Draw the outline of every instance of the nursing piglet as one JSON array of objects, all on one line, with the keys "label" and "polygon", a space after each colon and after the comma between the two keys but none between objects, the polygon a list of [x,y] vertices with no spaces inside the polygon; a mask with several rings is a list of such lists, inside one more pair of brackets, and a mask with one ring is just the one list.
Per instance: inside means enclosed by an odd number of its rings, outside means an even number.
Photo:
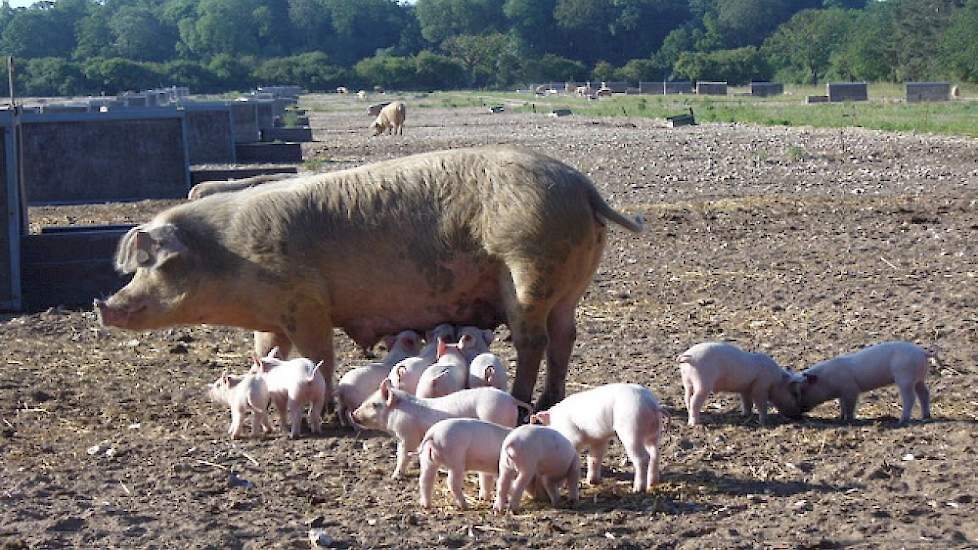
[{"label": "nursing piglet", "polygon": [[502,512],[508,508],[514,512],[518,511],[523,493],[534,480],[547,493],[552,505],[557,505],[559,498],[559,487],[562,483],[567,485],[569,499],[573,502],[578,501],[580,469],[578,452],[570,441],[557,430],[541,426],[525,425],[511,431],[502,443],[498,461],[499,478],[497,484],[497,493],[493,508],[497,512]]},{"label": "nursing piglet", "polygon": [[421,467],[420,482],[420,505],[425,508],[430,507],[433,486],[439,467],[446,469],[448,473],[447,481],[458,507],[464,511],[466,504],[463,488],[463,479],[466,472],[475,471],[479,473],[479,498],[484,500],[490,497],[498,468],[501,445],[511,429],[494,423],[473,419],[446,419],[438,422],[428,429],[418,449]]},{"label": "nursing piglet", "polygon": [[807,412],[819,404],[832,399],[839,398],[842,421],[850,421],[854,419],[859,394],[891,384],[897,385],[902,401],[901,426],[910,420],[916,397],[920,401],[921,419],[930,418],[930,393],[925,382],[929,361],[934,355],[920,347],[906,341],[893,341],[878,344],[819,363],[802,373],[804,380],[801,385],[800,407],[802,412]]},{"label": "nursing piglet", "polygon": [[508,374],[499,357],[491,353],[483,353],[476,356],[470,363],[469,368],[468,386],[471,388],[480,387],[495,387],[505,391],[508,386]]},{"label": "nursing piglet", "polygon": [[688,413],[688,425],[693,426],[700,423],[700,412],[708,396],[714,392],[738,393],[741,397],[743,414],[748,417],[757,406],[760,425],[767,425],[769,403],[773,403],[782,413],[789,416],[798,414],[798,393],[801,377],[783,369],[770,357],[762,353],[747,352],[732,344],[721,342],[707,342],[694,345],[677,357],[684,389],[684,400]]},{"label": "nursing piglet", "polygon": [[349,413],[354,410],[372,393],[376,390],[382,380],[387,377],[397,363],[420,352],[420,336],[412,330],[400,332],[397,336],[384,340],[389,350],[383,361],[370,364],[352,369],[343,375],[337,385],[335,398],[340,425],[350,425]]},{"label": "nursing piglet", "polygon": [[464,352],[471,341],[471,337],[463,337],[458,344],[446,344],[441,340],[438,345],[438,360],[422,373],[417,384],[416,395],[423,398],[438,398],[465,389],[468,377],[468,362],[465,357]]},{"label": "nursing piglet", "polygon": [[531,416],[531,422],[549,426],[561,433],[579,450],[589,449],[587,481],[593,485],[601,480],[601,464],[611,438],[617,434],[635,470],[633,488],[634,492],[643,492],[659,481],[658,443],[668,416],[649,389],[639,385],[618,383],[601,386],[569,396],[546,411],[539,412]]},{"label": "nursing piglet", "polygon": [[489,347],[494,339],[494,332],[491,330],[486,330],[473,326],[463,326],[458,328],[458,333],[459,343],[464,345],[464,355],[468,364],[478,355],[489,352]]}]

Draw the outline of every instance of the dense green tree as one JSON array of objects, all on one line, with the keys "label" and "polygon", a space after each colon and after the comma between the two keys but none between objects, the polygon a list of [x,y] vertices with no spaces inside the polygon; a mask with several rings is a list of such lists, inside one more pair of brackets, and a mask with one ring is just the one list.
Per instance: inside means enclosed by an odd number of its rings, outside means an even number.
[{"label": "dense green tree", "polygon": [[463,64],[469,74],[469,85],[481,87],[490,84],[499,65],[499,58],[512,51],[512,45],[508,36],[498,33],[479,35],[459,35],[451,37],[443,43],[443,49]]},{"label": "dense green tree", "polygon": [[588,79],[588,71],[585,65],[580,62],[552,54],[545,54],[539,58],[525,60],[523,66],[523,77],[528,83],[550,81],[582,81]]},{"label": "dense green tree", "polygon": [[872,6],[865,11],[858,14],[850,24],[850,31],[845,42],[832,53],[829,74],[837,79],[846,80],[879,81],[895,79],[896,57],[896,46],[893,35],[893,18],[895,14],[890,3],[880,3]]},{"label": "dense green tree", "polygon": [[413,58],[404,56],[380,55],[363,59],[355,65],[354,70],[357,76],[367,84],[378,85],[388,88],[408,88],[414,85],[416,76],[416,66]]},{"label": "dense green tree", "polygon": [[329,12],[335,37],[333,47],[329,50],[339,63],[352,64],[358,60],[375,54],[377,50],[397,46],[402,36],[401,30],[407,13],[393,0],[324,0]]},{"label": "dense green tree", "polygon": [[831,55],[843,44],[853,20],[852,13],[841,9],[828,9],[824,10],[807,10],[797,13],[787,22],[779,27],[764,43],[763,50],[768,60],[781,79],[794,82],[816,84],[823,78],[829,69]]},{"label": "dense green tree", "polygon": [[978,83],[978,0],[968,0],[965,6],[951,16],[948,27],[943,36],[940,47],[940,57],[950,77]]},{"label": "dense green tree", "polygon": [[112,48],[116,55],[130,59],[146,61],[163,61],[174,56],[176,36],[169,33],[157,15],[146,6],[138,5],[128,5],[120,8],[112,14],[107,23],[112,37]]},{"label": "dense green tree", "polygon": [[[960,2],[956,0],[888,0],[893,2],[894,13],[892,30],[896,56],[895,78],[899,80],[925,80],[940,73],[940,50],[944,31],[948,28],[952,14]],[[973,34],[978,36],[978,29],[972,29]]]},{"label": "dense green tree", "polygon": [[255,80],[252,76],[252,72],[256,65],[254,58],[245,56],[236,56],[231,54],[224,53],[213,56],[207,65],[208,69],[222,85],[224,89],[237,90],[243,90],[256,84]]},{"label": "dense green tree", "polygon": [[214,92],[221,90],[220,81],[216,74],[207,67],[193,61],[175,60],[164,64],[159,69],[160,75],[166,85],[185,86],[196,92]]},{"label": "dense green tree", "polygon": [[151,88],[161,84],[162,76],[157,67],[147,63],[141,63],[121,58],[94,58],[87,61],[83,66],[83,72],[95,90],[109,94],[115,94],[129,90],[134,91]]},{"label": "dense green tree", "polygon": [[254,18],[255,11],[258,7],[257,0],[201,0],[196,6],[196,19],[185,18],[180,20],[179,29],[181,39],[193,53],[202,57],[223,53],[251,55],[259,53],[259,44],[258,25]]},{"label": "dense green tree", "polygon": [[702,80],[713,81],[725,81],[732,85],[742,85],[754,80],[766,80],[770,77],[771,71],[760,51],[751,45],[747,47],[709,52],[686,52],[681,55],[674,68],[675,73],[681,77],[696,81]]},{"label": "dense green tree", "polygon": [[636,84],[643,81],[652,81],[663,80],[668,77],[661,65],[652,59],[632,59],[620,68],[615,71],[615,75],[616,79],[625,81]]},{"label": "dense green tree", "polygon": [[467,78],[466,69],[463,64],[453,58],[436,54],[428,50],[424,50],[415,56],[415,84],[420,88],[429,90],[458,88],[465,85]]},{"label": "dense green tree", "polygon": [[471,35],[504,30],[506,25],[506,19],[503,12],[504,0],[417,0],[415,8],[423,37],[434,43],[439,43],[451,37],[459,35]]},{"label": "dense green tree", "polygon": [[87,81],[79,65],[60,58],[35,58],[27,61],[18,78],[19,88],[19,93],[31,96],[64,96],[77,94],[88,89]]}]

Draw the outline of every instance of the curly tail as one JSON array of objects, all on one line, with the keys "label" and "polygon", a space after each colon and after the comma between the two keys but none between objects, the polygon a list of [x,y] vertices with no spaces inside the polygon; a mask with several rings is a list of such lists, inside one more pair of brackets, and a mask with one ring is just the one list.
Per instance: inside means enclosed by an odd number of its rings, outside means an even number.
[{"label": "curly tail", "polygon": [[644,227],[644,219],[640,216],[629,218],[615,210],[601,197],[597,190],[592,183],[590,197],[590,202],[595,213],[599,217],[617,224],[632,232],[639,233],[643,231]]}]

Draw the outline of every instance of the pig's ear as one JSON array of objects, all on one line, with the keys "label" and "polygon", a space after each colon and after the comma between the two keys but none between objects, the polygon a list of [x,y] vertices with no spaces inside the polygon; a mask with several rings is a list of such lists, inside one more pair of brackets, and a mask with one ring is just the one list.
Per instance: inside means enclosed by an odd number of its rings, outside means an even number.
[{"label": "pig's ear", "polygon": [[463,334],[459,340],[458,345],[459,349],[467,349],[473,345],[474,338],[469,334]]},{"label": "pig's ear", "polygon": [[407,367],[402,365],[403,366],[397,366],[396,369],[396,374],[398,378],[399,382],[401,379],[402,381],[405,376],[407,372]]},{"label": "pig's ear", "polygon": [[550,421],[550,415],[549,411],[542,411],[532,414],[530,418],[530,423],[532,424],[549,425]]},{"label": "pig's ear", "polygon": [[490,385],[492,385],[491,381],[495,374],[495,367],[491,365],[487,366],[484,372],[484,378],[486,382]]},{"label": "pig's ear", "polygon": [[187,248],[180,238],[176,225],[168,223],[155,226],[139,226],[129,231],[120,242],[116,258],[116,266],[118,270],[124,273],[134,272],[138,267],[149,268],[158,266],[170,259],[186,252]]},{"label": "pig's ear", "polygon": [[271,349],[265,357],[265,359],[275,359],[279,358],[279,351],[280,351],[278,346],[276,346],[272,348]]},{"label": "pig's ear", "polygon": [[494,340],[495,336],[493,330],[482,330],[483,339],[484,339],[487,346],[491,345]]},{"label": "pig's ear", "polygon": [[447,345],[443,339],[439,338],[438,340],[436,357],[439,358],[443,356],[447,351]]},{"label": "pig's ear", "polygon": [[382,342],[386,349],[388,351],[392,350],[395,342],[396,341],[395,337],[391,335],[387,335],[382,338]]},{"label": "pig's ear", "polygon": [[819,380],[818,379],[817,375],[809,373],[803,373],[802,375],[804,378],[804,382],[809,384],[813,384],[817,382]]},{"label": "pig's ear", "polygon": [[385,378],[379,385],[379,391],[383,399],[387,400],[390,393],[391,388],[391,384],[389,378]]}]

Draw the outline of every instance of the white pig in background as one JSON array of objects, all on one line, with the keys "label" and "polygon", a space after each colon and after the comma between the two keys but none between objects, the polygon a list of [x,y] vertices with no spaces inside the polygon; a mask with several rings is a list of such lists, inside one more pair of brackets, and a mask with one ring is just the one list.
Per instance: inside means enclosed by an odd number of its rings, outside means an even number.
[{"label": "white pig in background", "polygon": [[252,374],[261,372],[267,385],[269,398],[278,411],[282,430],[289,431],[291,438],[297,438],[301,430],[301,419],[304,408],[309,405],[308,420],[311,431],[316,434],[321,432],[322,414],[327,398],[327,385],[324,377],[320,370],[323,362],[316,364],[305,358],[282,360],[277,358],[278,348],[273,348],[267,357],[255,360],[255,364],[252,368]]},{"label": "white pig in background", "polygon": [[381,384],[378,391],[371,395],[351,416],[354,422],[367,428],[382,430],[395,435],[398,439],[397,464],[391,477],[398,478],[402,476],[408,464],[408,451],[416,450],[428,429],[438,421],[450,418],[475,418],[509,427],[517,425],[518,407],[529,407],[505,392],[492,388],[482,388],[459,391],[444,397],[429,399],[419,398],[392,388],[389,380],[385,379]]},{"label": "white pig in background", "polygon": [[684,391],[684,400],[688,413],[688,423],[691,427],[700,423],[700,412],[708,396],[714,392],[727,392],[740,394],[742,402],[742,411],[745,416],[751,415],[753,407],[757,407],[760,425],[765,426],[768,422],[768,404],[773,403],[784,415],[793,416],[799,413],[798,402],[801,377],[782,368],[770,357],[762,353],[747,352],[732,344],[721,342],[707,342],[694,345],[676,358],[679,363]]},{"label": "white pig in background", "polygon": [[274,431],[269,421],[267,411],[269,396],[265,381],[260,373],[256,374],[249,374],[242,376],[236,376],[225,374],[214,382],[208,385],[208,396],[216,403],[230,407],[231,421],[228,432],[233,440],[240,437],[243,431],[242,419],[245,414],[253,413],[254,417],[252,421],[252,436],[258,437],[263,429],[268,432]]},{"label": "white pig in background", "polygon": [[420,337],[416,332],[408,330],[400,333],[395,337],[385,338],[385,343],[389,351],[381,362],[376,362],[352,369],[342,376],[337,386],[335,396],[338,418],[341,425],[350,425],[349,413],[354,410],[372,393],[376,390],[382,380],[387,377],[397,363],[420,352]]},{"label": "white pig in background", "polygon": [[417,384],[416,393],[419,398],[438,398],[465,389],[469,372],[469,366],[464,354],[472,341],[472,337],[462,337],[458,344],[446,344],[439,340],[437,355],[439,360],[423,371]]},{"label": "white pig in background", "polygon": [[431,505],[432,490],[439,466],[448,471],[447,481],[458,508],[465,510],[466,504],[463,488],[464,473],[472,471],[479,472],[479,498],[485,500],[491,497],[491,493],[498,467],[501,445],[512,428],[476,419],[446,419],[438,422],[428,429],[418,449],[421,467],[420,482],[420,505],[428,509]]},{"label": "white pig in background", "polygon": [[566,484],[569,498],[573,502],[578,501],[580,469],[578,451],[568,439],[556,430],[541,426],[525,425],[511,431],[502,443],[498,461],[499,474],[494,511],[502,512],[508,509],[514,512],[518,511],[523,493],[531,483],[537,483],[547,493],[552,505],[557,505],[559,498],[559,485]]},{"label": "white pig in background", "polygon": [[617,434],[635,470],[633,488],[634,492],[642,492],[651,488],[659,480],[658,445],[664,424],[668,422],[668,415],[658,402],[650,390],[640,385],[618,383],[601,386],[569,396],[549,409],[532,415],[531,422],[549,426],[558,431],[570,441],[577,450],[589,449],[587,481],[593,485],[601,480],[601,464],[611,438]]},{"label": "white pig in background", "polygon": [[925,382],[929,360],[935,355],[912,343],[903,341],[893,341],[878,344],[819,363],[802,373],[804,380],[801,385],[800,412],[807,412],[819,404],[832,399],[839,399],[842,421],[854,421],[858,394],[896,383],[902,400],[901,426],[910,420],[916,397],[920,400],[921,419],[930,418],[930,393]]},{"label": "white pig in background", "polygon": [[469,372],[468,385],[471,388],[482,387],[495,387],[504,391],[508,388],[508,374],[500,358],[492,353],[483,353],[476,356],[471,362],[469,366]]}]

